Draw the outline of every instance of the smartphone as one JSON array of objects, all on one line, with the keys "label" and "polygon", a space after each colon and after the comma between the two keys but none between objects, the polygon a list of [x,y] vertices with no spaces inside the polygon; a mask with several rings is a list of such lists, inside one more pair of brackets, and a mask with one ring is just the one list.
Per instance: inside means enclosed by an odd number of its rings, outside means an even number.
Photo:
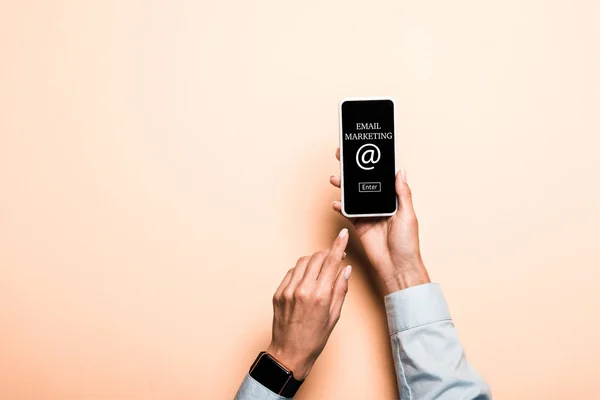
[{"label": "smartphone", "polygon": [[396,212],[398,204],[395,188],[396,162],[395,145],[396,141],[394,117],[394,101],[390,98],[347,98],[340,101],[340,144],[342,214],[348,217],[368,217],[391,216]]}]

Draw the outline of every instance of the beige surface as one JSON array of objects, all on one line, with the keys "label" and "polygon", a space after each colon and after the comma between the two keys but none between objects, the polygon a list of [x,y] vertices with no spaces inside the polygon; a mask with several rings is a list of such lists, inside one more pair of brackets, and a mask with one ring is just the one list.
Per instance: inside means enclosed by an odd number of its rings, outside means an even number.
[{"label": "beige surface", "polygon": [[[337,101],[344,96],[392,95],[397,101],[400,164],[407,168],[421,222],[424,257],[434,280],[442,284],[470,359],[491,384],[497,399],[600,399],[599,361],[600,313],[600,185],[600,4],[596,1],[310,1],[30,1],[2,2],[0,8],[0,399],[230,399],[256,353],[267,345],[270,336],[271,296],[284,273],[299,256],[323,247],[336,234],[342,220],[329,210],[338,193],[328,185],[328,174],[338,172],[333,153],[337,144]],[[381,302],[369,284],[361,264],[354,258],[355,272],[341,322],[298,399],[390,399],[397,396]]]}]

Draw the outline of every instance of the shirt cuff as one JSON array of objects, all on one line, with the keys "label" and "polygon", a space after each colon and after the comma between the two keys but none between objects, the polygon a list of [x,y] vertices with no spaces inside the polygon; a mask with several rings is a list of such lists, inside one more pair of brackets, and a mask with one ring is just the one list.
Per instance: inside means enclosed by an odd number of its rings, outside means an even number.
[{"label": "shirt cuff", "polygon": [[273,392],[265,387],[253,378],[247,373],[238,391],[234,400],[286,400],[287,398],[281,396]]},{"label": "shirt cuff", "polygon": [[445,320],[450,320],[451,318],[448,308],[439,284],[429,283],[415,286],[402,290],[391,293],[385,297],[385,303],[390,335],[424,325]]}]

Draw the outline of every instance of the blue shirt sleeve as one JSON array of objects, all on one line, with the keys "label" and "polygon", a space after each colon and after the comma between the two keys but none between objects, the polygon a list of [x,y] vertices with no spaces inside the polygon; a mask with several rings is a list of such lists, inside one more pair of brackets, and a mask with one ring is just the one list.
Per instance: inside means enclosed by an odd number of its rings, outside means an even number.
[{"label": "blue shirt sleeve", "polygon": [[253,378],[247,373],[234,399],[235,400],[286,400],[286,398],[274,393],[262,385]]},{"label": "blue shirt sleeve", "polygon": [[398,386],[401,399],[408,400],[434,399],[439,400],[491,400],[490,388],[467,360],[453,323],[445,299],[438,284],[423,284],[392,293],[385,297],[385,302],[391,339]]}]

